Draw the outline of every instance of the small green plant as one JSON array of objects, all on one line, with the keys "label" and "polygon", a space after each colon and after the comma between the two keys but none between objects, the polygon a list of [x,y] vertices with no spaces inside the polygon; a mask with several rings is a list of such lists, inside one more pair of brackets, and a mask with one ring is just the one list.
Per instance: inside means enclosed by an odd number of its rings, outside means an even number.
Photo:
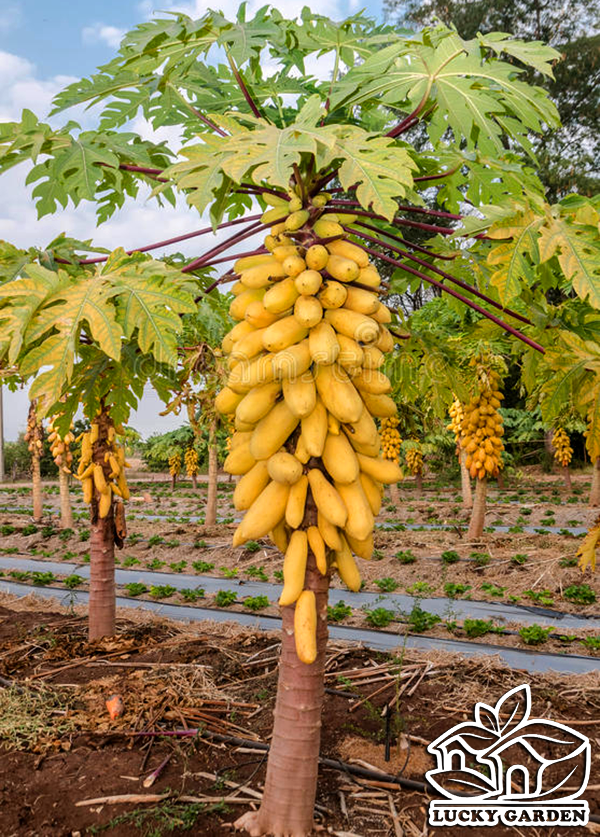
[{"label": "small green plant", "polygon": [[128,535],[127,540],[128,544],[133,545],[144,539],[142,534],[140,533],[130,533],[132,534]]},{"label": "small green plant", "polygon": [[148,543],[149,547],[153,547],[164,543],[164,538],[161,536],[157,534],[158,535],[153,535],[149,538]]},{"label": "small green plant", "polygon": [[85,542],[89,540],[90,536],[90,531],[88,530],[84,530],[79,533],[79,541],[81,542]]},{"label": "small green plant", "polygon": [[125,588],[129,596],[136,597],[149,591],[146,585],[140,582],[132,582],[125,585]]},{"label": "small green plant", "polygon": [[488,582],[486,582],[481,585],[481,589],[485,592],[494,597],[503,597],[506,591],[507,587],[500,587]]},{"label": "small green plant", "polygon": [[381,592],[393,592],[399,587],[399,583],[390,577],[382,577],[384,578],[378,579],[374,582]]},{"label": "small green plant", "polygon": [[509,533],[515,534],[522,533],[524,530],[523,526],[519,525],[516,525],[509,527]]},{"label": "small green plant", "polygon": [[429,630],[441,621],[441,617],[437,615],[422,609],[421,607],[417,605],[411,611],[408,617],[409,628],[416,633],[423,633]]},{"label": "small green plant", "polygon": [[273,573],[275,579],[281,583],[283,583],[283,579],[284,579],[282,570],[275,570]]},{"label": "small green plant", "polygon": [[152,585],[149,592],[150,596],[157,599],[161,599],[169,597],[173,595],[177,592],[176,588],[170,585]]},{"label": "small green plant", "polygon": [[268,582],[269,578],[263,567],[258,567],[254,565],[251,565],[244,570],[244,574],[248,575],[251,578],[257,579],[263,582]]},{"label": "small green plant", "polygon": [[16,531],[16,529],[13,525],[9,524],[3,524],[0,528],[0,534],[3,536],[8,536],[12,534]]},{"label": "small green plant", "polygon": [[134,556],[126,556],[122,561],[122,567],[130,567],[142,563],[139,559]]},{"label": "small green plant", "polygon": [[215,603],[220,607],[227,607],[235,603],[237,598],[237,594],[233,591],[225,590],[221,590],[216,593],[215,599]]},{"label": "small green plant", "polygon": [[35,571],[31,573],[31,579],[34,585],[38,586],[42,586],[52,583],[57,580],[53,572],[46,571],[46,572],[39,571]]},{"label": "small green plant", "polygon": [[161,560],[157,558],[153,558],[150,562],[147,563],[147,568],[151,570],[157,570],[163,567],[166,562]]},{"label": "small green plant", "polygon": [[45,525],[47,526],[43,526],[41,530],[41,534],[43,538],[49,538],[56,534],[54,527],[50,525]]},{"label": "small green plant", "polygon": [[523,591],[522,595],[528,598],[532,601],[543,606],[549,606],[553,605],[554,601],[553,593],[549,590],[545,589],[541,591],[535,591],[530,589]]},{"label": "small green plant", "polygon": [[172,571],[176,573],[181,573],[185,570],[187,566],[187,562],[184,560],[177,562],[172,562],[168,565]]},{"label": "small green plant", "polygon": [[553,629],[552,627],[544,628],[536,624],[530,626],[521,628],[518,633],[523,642],[528,645],[539,645],[546,642]]},{"label": "small green plant", "polygon": [[176,540],[173,540],[165,541],[164,545],[168,548],[176,548],[180,546],[180,541],[175,539]]},{"label": "small green plant", "polygon": [[600,651],[600,639],[599,635],[594,637],[586,637],[580,640],[583,645],[590,650]]},{"label": "small green plant", "polygon": [[597,599],[596,593],[592,590],[588,584],[575,585],[577,584],[564,588],[563,597],[569,601],[582,605],[593,604]]},{"label": "small green plant", "polygon": [[61,530],[59,534],[59,536],[60,540],[64,542],[71,538],[75,533],[73,529],[68,527],[66,528]]},{"label": "small green plant", "polygon": [[270,603],[269,598],[265,595],[260,595],[258,596],[245,598],[242,602],[243,606],[253,611],[257,611],[268,607]]},{"label": "small green plant", "polygon": [[346,605],[344,601],[342,599],[333,606],[328,606],[328,620],[332,622],[341,622],[352,614],[352,608]]},{"label": "small green plant", "polygon": [[81,562],[86,563],[90,563],[90,554],[89,552],[85,552],[81,554],[80,558]]},{"label": "small green plant", "polygon": [[559,561],[559,567],[566,568],[573,567],[577,565],[577,557],[568,557],[564,556]]},{"label": "small green plant", "polygon": [[503,629],[495,627],[492,620],[474,619],[465,619],[462,626],[464,633],[470,638],[477,638],[491,632],[503,633]]},{"label": "small green plant", "polygon": [[192,568],[198,572],[203,573],[208,572],[214,568],[214,563],[210,563],[203,561],[193,561],[192,564]]},{"label": "small green plant", "polygon": [[236,568],[230,568],[223,566],[220,567],[221,572],[225,578],[229,579],[233,579],[237,577],[239,570]]},{"label": "small green plant", "polygon": [[9,572],[9,576],[14,579],[18,581],[28,581],[31,577],[31,573],[27,571],[13,570]]},{"label": "small green plant", "polygon": [[527,554],[521,553],[517,553],[512,556],[510,560],[512,564],[517,565],[523,565],[527,562],[528,558]]},{"label": "small green plant", "polygon": [[379,549],[373,549],[372,558],[374,560],[382,560],[386,557],[383,551]]},{"label": "small green plant", "polygon": [[488,553],[475,551],[470,553],[471,558],[478,567],[482,567],[486,566],[490,563],[491,557]]},{"label": "small green plant", "polygon": [[459,553],[454,550],[445,550],[441,555],[442,564],[443,563],[447,565],[455,563],[460,561],[460,557]]},{"label": "small green plant", "polygon": [[401,550],[395,553],[395,557],[398,559],[401,564],[411,564],[416,562],[417,558],[411,550]]},{"label": "small green plant", "polygon": [[372,610],[366,610],[365,617],[367,623],[374,627],[387,627],[394,618],[395,616],[394,611],[381,607],[379,607]]},{"label": "small green plant", "polygon": [[261,545],[257,541],[253,540],[248,540],[244,547],[245,551],[252,553],[258,552],[261,548]]},{"label": "small green plant", "polygon": [[426,581],[417,581],[411,585],[406,587],[406,592],[413,596],[428,595],[434,592],[434,588]]},{"label": "small green plant", "polygon": [[64,578],[63,582],[68,589],[73,589],[81,585],[85,580],[84,578],[76,574],[72,574]]},{"label": "small green plant", "polygon": [[21,531],[21,534],[25,536],[36,534],[38,531],[38,527],[33,524],[26,524]]},{"label": "small green plant", "polygon": [[471,585],[462,583],[447,582],[444,586],[444,592],[448,598],[456,598],[466,593],[471,589]]},{"label": "small green plant", "polygon": [[199,599],[204,597],[205,593],[204,588],[198,587],[194,589],[188,588],[183,588],[178,591],[181,596],[188,602],[193,603]]},{"label": "small green plant", "polygon": [[198,549],[203,549],[207,547],[208,545],[206,541],[204,540],[198,540],[193,542],[193,548]]}]

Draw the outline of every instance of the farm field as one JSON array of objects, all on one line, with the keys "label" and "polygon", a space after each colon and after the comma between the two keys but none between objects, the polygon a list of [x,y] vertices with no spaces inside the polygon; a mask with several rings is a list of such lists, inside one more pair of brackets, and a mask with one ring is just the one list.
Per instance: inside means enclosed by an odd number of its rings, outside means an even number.
[{"label": "farm field", "polygon": [[[594,574],[582,576],[575,559],[581,536],[597,515],[585,503],[589,480],[579,476],[568,493],[557,478],[531,474],[511,490],[497,491],[489,500],[485,534],[471,543],[465,536],[467,513],[463,511],[456,490],[437,487],[432,479],[419,497],[411,480],[400,484],[401,503],[396,509],[387,496],[376,524],[374,560],[362,565],[363,586],[358,594],[344,589],[338,579],[331,582],[330,619],[336,625],[439,638],[445,643],[457,640],[591,657],[600,656],[600,584]],[[132,482],[132,500],[128,506],[126,543],[116,557],[117,595],[143,602],[278,617],[277,601],[281,592],[283,556],[267,541],[253,541],[235,549],[230,544],[238,516],[231,503],[233,483],[219,482],[218,524],[207,528],[202,523],[206,487],[200,482],[198,490],[183,482],[173,491],[168,483]],[[81,508],[82,518],[71,531],[56,528],[56,494],[46,491],[44,523],[34,527],[28,517],[29,488],[6,487],[0,494],[0,579],[7,583],[54,589],[63,603],[76,600],[89,590],[89,553],[85,511],[77,491],[73,492],[74,510]]]}]

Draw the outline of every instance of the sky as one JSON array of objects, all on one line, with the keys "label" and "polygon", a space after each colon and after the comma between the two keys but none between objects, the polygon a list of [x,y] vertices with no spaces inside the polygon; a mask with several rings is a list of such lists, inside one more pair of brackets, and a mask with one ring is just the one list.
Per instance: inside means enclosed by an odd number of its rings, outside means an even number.
[{"label": "sky", "polygon": [[[199,0],[101,0],[0,0],[0,122],[19,120],[23,109],[28,108],[41,118],[46,119],[54,95],[72,81],[90,74],[114,55],[124,32],[153,15],[154,11],[182,11],[194,17],[200,17],[209,6]],[[159,208],[142,200],[130,202],[108,222],[97,228],[92,204],[70,207],[38,221],[29,186],[25,185],[26,170],[22,165],[0,176],[0,237],[18,246],[45,245],[61,232],[83,239],[93,237],[95,243],[112,248],[119,246],[132,247],[182,234],[202,225],[196,212],[181,202],[175,207]],[[175,416],[159,417],[161,405],[155,394],[147,393],[129,423],[145,436],[179,426],[184,420]],[[5,439],[14,441],[25,426],[28,403],[27,392],[10,393],[4,390]],[[363,8],[374,17],[381,17],[381,0],[330,0],[325,11],[334,19],[341,19]],[[88,128],[94,128],[94,111],[73,110],[52,119],[55,126],[72,118]],[[169,139],[169,128],[154,133],[143,119],[136,119],[131,127],[147,139]],[[307,0],[286,0],[276,5],[286,17],[299,13]],[[239,0],[222,0],[209,5],[232,19]],[[194,242],[176,248],[190,256],[196,255]],[[249,12],[254,11],[265,4],[257,0],[249,0]],[[326,74],[328,67],[324,64],[320,69]]]}]

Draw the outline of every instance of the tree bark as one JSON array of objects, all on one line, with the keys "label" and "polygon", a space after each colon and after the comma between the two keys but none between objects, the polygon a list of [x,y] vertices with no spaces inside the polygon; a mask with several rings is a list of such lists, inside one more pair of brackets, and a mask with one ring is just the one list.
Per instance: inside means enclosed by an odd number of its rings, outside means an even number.
[{"label": "tree bark", "polygon": [[102,637],[114,635],[116,607],[115,597],[114,532],[114,514],[112,506],[106,518],[100,518],[97,513],[97,506],[93,501],[92,506],[92,516],[97,517],[91,526],[90,549],[90,584],[89,607],[89,640],[93,641]]},{"label": "tree bark", "polygon": [[32,453],[32,492],[33,514],[33,522],[40,523],[43,517],[43,501],[40,466],[40,455],[37,450]]},{"label": "tree bark", "polygon": [[487,487],[488,483],[487,476],[482,479],[476,479],[475,495],[470,523],[467,535],[467,539],[476,539],[482,537],[485,520]]},{"label": "tree bark", "polygon": [[591,488],[589,500],[589,507],[596,507],[600,506],[600,457],[597,457],[594,462],[593,466]]},{"label": "tree bark", "polygon": [[416,492],[417,496],[421,496],[423,491],[423,476],[421,471],[419,471],[415,474],[416,484]]},{"label": "tree bark", "polygon": [[301,662],[296,655],[294,632],[294,606],[282,608],[282,645],[274,725],[262,802],[258,811],[245,813],[235,824],[237,828],[244,828],[254,837],[267,834],[279,837],[306,837],[312,832],[314,805],[316,795],[324,687],[324,670],[327,639],[327,608],[329,576],[321,576],[309,551],[305,589],[313,590],[317,603],[317,657],[314,663],[308,665]]},{"label": "tree bark", "polygon": [[172,489],[175,489],[176,488],[177,476],[174,472],[171,476],[171,485]]},{"label": "tree bark", "polygon": [[398,486],[396,483],[390,484],[390,496],[391,502],[397,509],[400,504],[400,498]]},{"label": "tree bark", "polygon": [[571,477],[569,466],[563,466],[563,471],[565,482],[565,486],[567,490],[571,491],[572,488]]},{"label": "tree bark", "polygon": [[217,499],[218,477],[217,438],[216,434],[217,426],[217,422],[214,418],[209,428],[208,451],[208,485],[205,515],[205,525],[215,525],[217,517]]},{"label": "tree bark", "polygon": [[497,485],[499,490],[504,490],[505,488],[504,471],[505,470],[501,469],[498,472],[497,481]]},{"label": "tree bark", "polygon": [[462,504],[465,509],[471,509],[473,504],[472,489],[470,475],[466,466],[466,461],[467,453],[461,446],[459,453],[459,458],[461,481]]},{"label": "tree bark", "polygon": [[192,475],[192,481],[194,490],[195,488],[196,490],[198,486],[197,473],[194,472]]},{"label": "tree bark", "polygon": [[60,502],[60,510],[61,528],[73,528],[73,516],[69,491],[69,477],[62,467],[59,467],[59,480]]}]

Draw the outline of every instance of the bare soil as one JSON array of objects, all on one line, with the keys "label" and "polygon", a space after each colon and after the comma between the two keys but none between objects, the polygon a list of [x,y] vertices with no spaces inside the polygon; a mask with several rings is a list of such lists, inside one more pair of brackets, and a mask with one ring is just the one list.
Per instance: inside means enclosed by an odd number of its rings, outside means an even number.
[{"label": "bare soil", "polygon": [[[231,834],[231,823],[259,800],[265,769],[264,753],[250,749],[253,742],[267,743],[272,723],[279,642],[277,634],[254,633],[229,625],[202,623],[192,628],[139,613],[120,615],[117,637],[90,645],[86,641],[85,617],[29,597],[17,601],[5,595],[0,602],[0,676],[14,685],[0,689],[0,819],[3,837],[60,837],[105,833],[115,837],[199,834],[209,836]],[[454,655],[406,653],[401,659],[331,643],[327,664],[322,757],[360,766],[366,765],[419,783],[434,763],[425,746],[454,724],[471,718],[476,700],[493,705],[509,688],[531,681],[533,717],[563,721],[591,737],[592,768],[586,799],[593,815],[600,815],[600,769],[596,743],[600,743],[600,673],[582,676],[529,676],[503,667],[489,657],[467,660]],[[351,776],[347,771],[320,768],[317,821],[328,833],[391,837],[399,833],[392,817],[407,836],[424,834],[428,793]],[[249,746],[199,737],[145,737],[131,733],[198,729],[243,739]],[[543,830],[548,836],[593,834],[599,828],[593,821],[587,829],[553,827]],[[123,715],[111,721],[104,701],[115,693],[123,698]],[[142,781],[168,758],[163,770],[149,789]],[[128,794],[146,797],[147,801],[105,800]],[[448,828],[443,833],[458,837],[465,829]],[[499,826],[493,834],[514,834]],[[383,712],[387,706],[391,720],[388,727]],[[389,742],[390,756],[386,761],[385,740]]]}]

